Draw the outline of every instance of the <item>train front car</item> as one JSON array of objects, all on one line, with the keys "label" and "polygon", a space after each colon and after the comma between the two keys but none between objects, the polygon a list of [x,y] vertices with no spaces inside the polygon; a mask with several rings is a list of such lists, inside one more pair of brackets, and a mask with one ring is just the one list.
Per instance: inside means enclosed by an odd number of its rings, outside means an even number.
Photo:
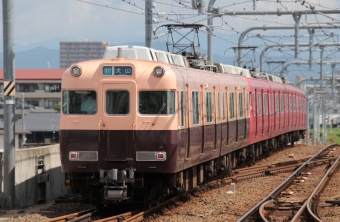
[{"label": "train front car", "polygon": [[74,65],[64,73],[62,80],[62,104],[60,128],[60,143],[62,170],[66,176],[66,185],[75,193],[85,196],[97,203],[113,203],[130,200],[139,195],[144,197],[147,193],[145,202],[156,198],[158,192],[164,192],[167,173],[174,173],[176,167],[177,121],[175,101],[176,80],[175,75],[169,65],[152,61],[118,58],[81,62]]}]

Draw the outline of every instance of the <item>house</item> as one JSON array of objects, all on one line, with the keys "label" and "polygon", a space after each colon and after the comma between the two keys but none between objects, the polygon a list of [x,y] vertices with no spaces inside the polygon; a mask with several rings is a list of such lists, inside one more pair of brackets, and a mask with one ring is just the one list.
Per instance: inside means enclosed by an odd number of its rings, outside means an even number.
[{"label": "house", "polygon": [[15,124],[19,127],[23,128],[30,131],[32,133],[29,135],[27,135],[26,142],[26,146],[36,144],[38,145],[47,144],[59,143],[59,134],[60,112],[30,112],[24,116],[24,128],[22,123],[22,119],[17,120]]},{"label": "house", "polygon": [[[25,134],[26,136],[31,134],[31,132],[18,127],[15,127],[15,148],[22,148],[22,138]],[[4,136],[5,138],[4,131],[4,123],[0,121],[0,150],[3,150],[4,148]]]},{"label": "house", "polygon": [[[16,119],[20,118],[23,113],[26,114],[32,109],[38,109],[46,111],[54,112],[53,105],[60,104],[61,92],[61,80],[65,69],[15,69],[15,88],[16,92],[15,96],[16,104]],[[3,93],[3,81],[4,75],[3,70],[0,70],[0,92]],[[3,98],[1,93],[0,104],[0,119],[3,119]],[[21,99],[23,95],[24,99],[24,111],[21,110],[22,104]]]}]

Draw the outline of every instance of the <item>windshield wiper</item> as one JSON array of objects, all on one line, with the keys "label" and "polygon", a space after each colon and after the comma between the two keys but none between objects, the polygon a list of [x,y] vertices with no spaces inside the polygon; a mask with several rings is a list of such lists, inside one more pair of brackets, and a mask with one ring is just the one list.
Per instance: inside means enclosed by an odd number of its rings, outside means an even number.
[{"label": "windshield wiper", "polygon": [[162,113],[166,105],[166,103],[163,103],[163,104],[159,111],[152,124],[152,126],[154,126],[160,114],[161,113]]}]

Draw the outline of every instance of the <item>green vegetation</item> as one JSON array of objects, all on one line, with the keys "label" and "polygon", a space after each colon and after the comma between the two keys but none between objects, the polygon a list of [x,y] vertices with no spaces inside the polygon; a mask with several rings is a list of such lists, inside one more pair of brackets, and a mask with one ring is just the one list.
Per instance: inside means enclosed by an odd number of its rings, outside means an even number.
[{"label": "green vegetation", "polygon": [[60,112],[60,106],[61,105],[57,104],[53,106],[53,109],[59,112]]},{"label": "green vegetation", "polygon": [[328,129],[327,132],[327,141],[331,143],[335,143],[340,144],[340,128],[331,128],[333,129]]},{"label": "green vegetation", "polygon": [[[327,143],[335,143],[340,144],[340,128],[331,128],[333,129],[328,128],[327,131]],[[322,134],[323,130],[321,129],[320,128],[319,141],[322,141]],[[309,131],[310,137],[308,138],[312,139],[313,137],[313,130],[311,130]]]}]

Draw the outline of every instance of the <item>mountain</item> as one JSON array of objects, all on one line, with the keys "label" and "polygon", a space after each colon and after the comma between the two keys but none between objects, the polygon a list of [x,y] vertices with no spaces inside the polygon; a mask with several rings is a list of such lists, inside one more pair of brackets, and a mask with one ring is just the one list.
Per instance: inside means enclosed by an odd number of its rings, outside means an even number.
[{"label": "mountain", "polygon": [[[60,65],[59,64],[59,50],[55,49],[50,49],[43,47],[38,47],[36,48],[24,51],[20,51],[15,53],[15,68],[20,69],[46,69],[48,68],[59,69]],[[3,66],[3,54],[1,51],[0,56],[0,67],[2,70]]]}]

